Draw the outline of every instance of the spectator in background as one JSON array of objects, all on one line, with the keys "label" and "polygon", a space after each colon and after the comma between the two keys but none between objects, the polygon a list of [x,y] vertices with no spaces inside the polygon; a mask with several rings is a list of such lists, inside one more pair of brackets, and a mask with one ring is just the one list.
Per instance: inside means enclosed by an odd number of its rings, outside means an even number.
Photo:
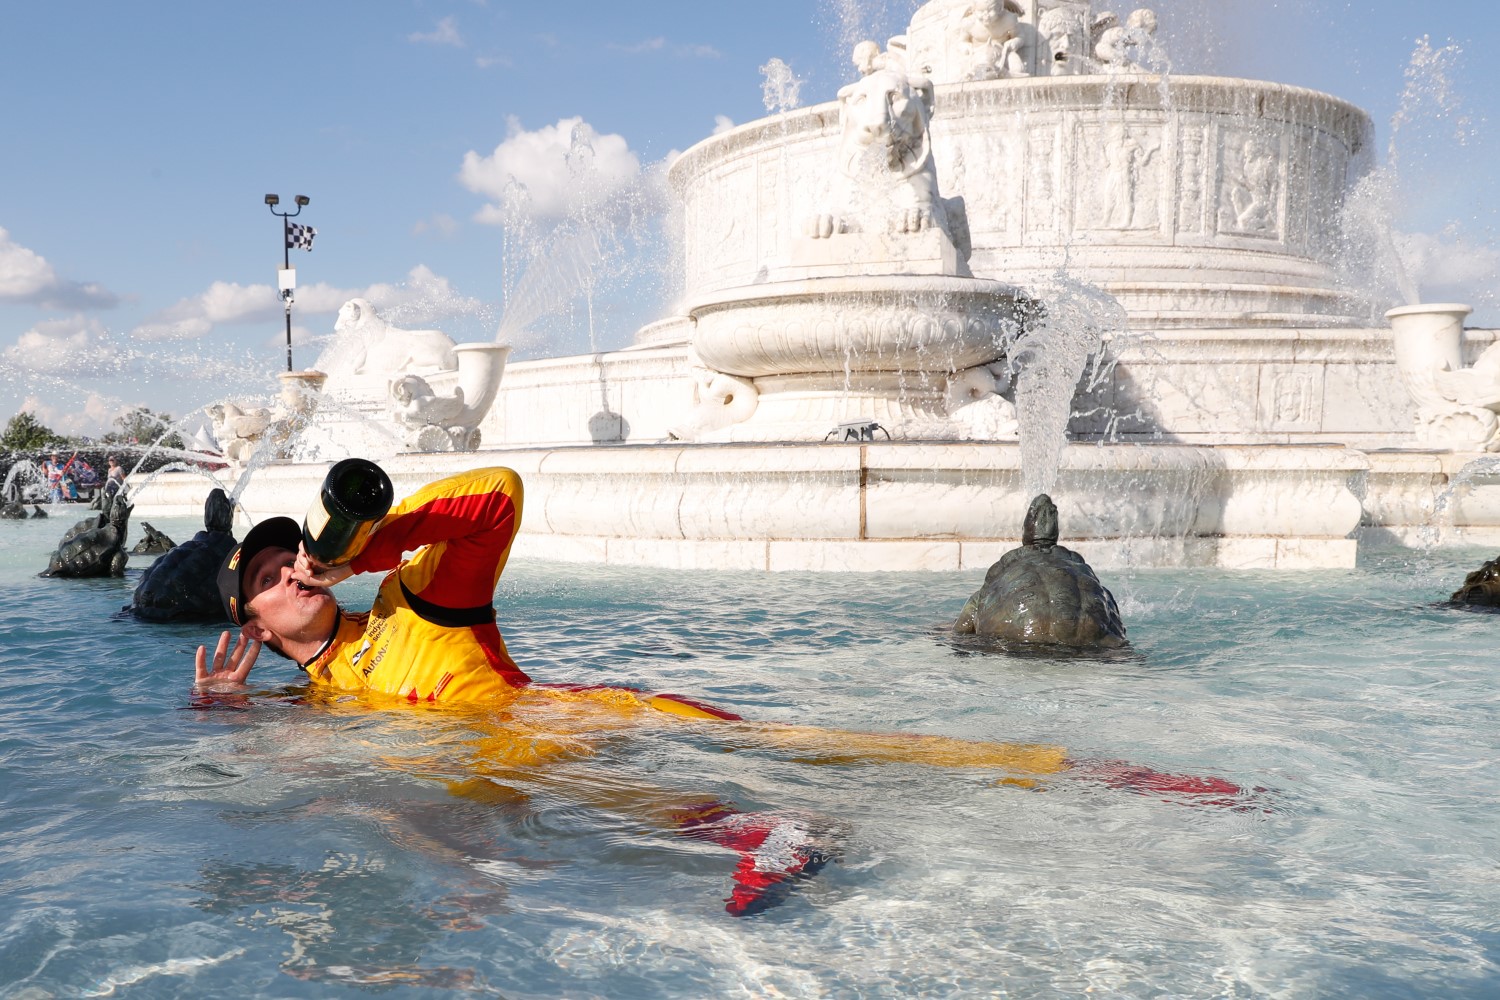
[{"label": "spectator in background", "polygon": [[112,497],[123,488],[126,474],[114,455],[109,455],[107,459],[107,470],[104,488],[106,497]]},{"label": "spectator in background", "polygon": [[48,485],[49,503],[61,503],[63,499],[63,476],[65,467],[61,461],[58,453],[53,452],[48,460],[43,463],[43,469]]}]

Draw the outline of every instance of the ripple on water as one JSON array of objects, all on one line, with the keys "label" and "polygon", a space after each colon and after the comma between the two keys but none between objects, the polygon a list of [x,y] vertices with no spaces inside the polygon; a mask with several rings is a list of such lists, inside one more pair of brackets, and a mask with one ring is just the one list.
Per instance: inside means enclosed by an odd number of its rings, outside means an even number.
[{"label": "ripple on water", "polygon": [[[699,696],[751,717],[859,730],[921,732],[1062,746],[1073,760],[1121,760],[1268,789],[1236,810],[1055,775],[1031,789],[996,785],[996,773],[902,765],[809,766],[786,753],[728,747],[704,728],[674,724],[604,742],[594,759],[536,769],[480,752],[485,727],[463,717],[303,704],[281,687],[299,678],[287,663],[265,662],[248,712],[185,712],[192,649],[216,630],[113,619],[133,581],[50,581],[33,576],[61,523],[0,537],[0,992],[77,996],[104,988],[147,995],[422,995],[443,990],[525,996],[826,996],[1113,995],[1486,996],[1500,958],[1499,777],[1494,773],[1500,694],[1491,665],[1497,616],[1466,613],[1439,603],[1467,567],[1459,557],[1310,574],[1135,571],[1106,579],[1124,607],[1134,651],[1122,659],[999,655],[955,646],[930,630],[960,606],[982,574],[798,575],[676,573],[513,564],[497,601],[510,650],[540,680],[614,683]],[[722,911],[739,855],[678,833],[672,808],[711,801],[825,817],[838,832],[838,860],[765,915],[737,922]],[[528,739],[566,742],[580,736],[533,717]],[[357,581],[347,600],[369,600],[374,582]]]}]

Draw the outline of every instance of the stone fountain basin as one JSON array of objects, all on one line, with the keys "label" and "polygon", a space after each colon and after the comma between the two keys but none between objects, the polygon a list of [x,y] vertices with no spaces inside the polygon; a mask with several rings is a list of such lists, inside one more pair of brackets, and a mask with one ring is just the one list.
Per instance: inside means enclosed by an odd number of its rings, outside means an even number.
[{"label": "stone fountain basin", "polygon": [[[708,569],[817,571],[982,570],[1018,541],[1026,506],[1019,447],[1015,444],[899,442],[872,444],[698,444],[495,450],[463,455],[400,454],[382,461],[400,497],[461,468],[503,464],[520,472],[526,485],[525,511],[514,554],[548,560]],[[1097,566],[1216,566],[1224,568],[1351,568],[1355,562],[1362,505],[1349,486],[1371,473],[1369,457],[1335,445],[1296,448],[1158,446],[1081,446],[1067,448],[1052,495],[1060,508],[1064,541]],[[330,464],[275,464],[257,470],[240,496],[247,513],[256,521],[272,515],[302,516]],[[200,512],[211,482],[178,472],[160,477],[137,497],[137,517]],[[1379,492],[1390,494],[1411,477],[1397,476]]]},{"label": "stone fountain basin", "polygon": [[864,275],[782,281],[723,290],[692,302],[686,310],[694,322],[693,348],[705,364],[718,371],[742,377],[816,373],[878,372],[951,372],[998,360],[1020,329],[1019,314],[1029,301],[1012,286],[999,281],[951,276],[911,275]]}]

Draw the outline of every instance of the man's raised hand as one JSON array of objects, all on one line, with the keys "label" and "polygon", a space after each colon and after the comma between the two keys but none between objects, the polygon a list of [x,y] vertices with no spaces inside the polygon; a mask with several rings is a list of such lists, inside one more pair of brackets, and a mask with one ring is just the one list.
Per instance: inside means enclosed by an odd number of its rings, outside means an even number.
[{"label": "man's raised hand", "polygon": [[195,658],[195,687],[199,692],[214,693],[236,693],[244,690],[246,678],[253,667],[262,645],[259,641],[250,640],[241,632],[232,650],[229,649],[230,631],[223,631],[216,646],[210,672],[206,647],[198,646]]}]

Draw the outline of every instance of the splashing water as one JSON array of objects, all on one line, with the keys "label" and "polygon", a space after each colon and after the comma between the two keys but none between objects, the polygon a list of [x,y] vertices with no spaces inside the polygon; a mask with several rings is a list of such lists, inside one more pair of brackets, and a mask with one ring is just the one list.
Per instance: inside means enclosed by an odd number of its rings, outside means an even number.
[{"label": "splashing water", "polygon": [[800,89],[803,81],[795,76],[790,66],[779,58],[773,57],[760,68],[763,78],[763,102],[767,112],[784,113],[800,106]]},{"label": "splashing water", "polygon": [[857,79],[857,72],[848,58],[855,45],[864,40],[881,40],[905,31],[910,17],[922,4],[922,0],[822,0],[824,31],[829,34],[834,51],[830,63],[839,68],[842,80]]},{"label": "splashing water", "polygon": [[1383,311],[1378,304],[1393,294],[1405,305],[1421,302],[1421,287],[1438,255],[1428,256],[1423,240],[1396,231],[1395,222],[1412,199],[1409,177],[1424,175],[1432,155],[1454,142],[1463,145],[1472,135],[1472,122],[1463,112],[1453,80],[1463,50],[1454,43],[1435,48],[1427,36],[1418,39],[1405,71],[1405,85],[1391,120],[1385,162],[1374,167],[1351,187],[1341,215],[1343,242],[1337,260],[1349,284],[1373,295],[1375,311]]},{"label": "splashing water", "polygon": [[603,255],[597,230],[560,225],[541,246],[543,251],[534,255],[510,292],[495,337],[496,342],[520,345],[526,342],[528,329],[541,318],[565,307],[597,271]]},{"label": "splashing water", "polygon": [[1045,285],[1029,290],[1038,303],[1036,316],[1008,354],[1007,364],[1015,379],[1024,495],[1030,496],[1053,491],[1064,446],[1076,387],[1090,356],[1098,352],[1107,334],[1126,328],[1125,310],[1112,295],[1059,271]]},{"label": "splashing water", "polygon": [[27,459],[21,459],[11,465],[0,488],[0,501],[7,502],[28,501],[43,501],[46,497],[47,493],[45,476],[37,463]]},{"label": "splashing water", "polygon": [[1397,164],[1401,150],[1398,146],[1398,138],[1416,124],[1451,123],[1451,137],[1463,145],[1473,136],[1472,121],[1462,108],[1462,102],[1453,83],[1462,54],[1462,48],[1453,42],[1435,49],[1428,36],[1421,36],[1417,41],[1404,74],[1405,84],[1397,109],[1391,120],[1391,136],[1388,146],[1388,160],[1393,167]]},{"label": "splashing water", "polygon": [[585,124],[574,128],[566,161],[571,196],[561,219],[547,219],[538,215],[526,186],[512,177],[501,200],[504,233],[503,308],[494,339],[524,349],[542,341],[541,320],[562,315],[579,299],[584,306],[589,352],[598,353],[602,335],[596,325],[596,305],[607,289],[624,289],[635,283],[659,281],[671,256],[655,245],[663,229],[660,221],[668,202],[662,165],[650,165],[628,180],[601,170],[593,143],[594,133]]},{"label": "splashing water", "polygon": [[834,25],[834,43],[838,57],[834,64],[848,64],[844,56],[852,50],[854,46],[864,39],[875,37],[874,29],[870,25],[871,18],[863,3],[858,0],[825,0],[825,6],[831,8]]}]

